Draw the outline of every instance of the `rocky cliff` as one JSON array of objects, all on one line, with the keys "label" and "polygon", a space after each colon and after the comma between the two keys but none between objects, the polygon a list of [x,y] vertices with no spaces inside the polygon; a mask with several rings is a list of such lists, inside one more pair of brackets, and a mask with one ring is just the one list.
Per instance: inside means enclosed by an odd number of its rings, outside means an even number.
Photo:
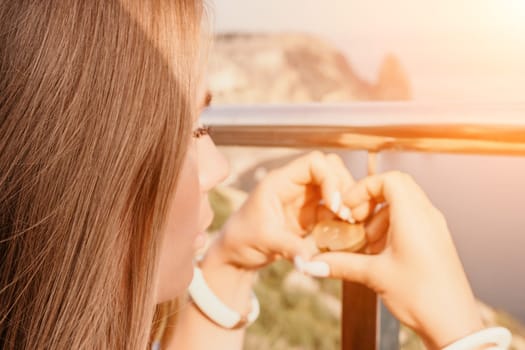
[{"label": "rocky cliff", "polygon": [[411,96],[410,83],[400,63],[395,56],[389,55],[385,58],[376,83],[366,82],[360,78],[340,51],[328,43],[314,36],[301,34],[223,34],[216,37],[211,50],[209,83],[216,103],[290,103],[313,102],[339,102],[381,100],[408,100]]}]

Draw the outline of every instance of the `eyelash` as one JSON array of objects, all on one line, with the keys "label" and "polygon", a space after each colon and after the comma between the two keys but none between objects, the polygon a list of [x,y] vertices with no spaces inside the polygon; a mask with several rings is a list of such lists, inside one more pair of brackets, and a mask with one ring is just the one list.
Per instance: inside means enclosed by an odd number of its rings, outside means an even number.
[{"label": "eyelash", "polygon": [[212,130],[210,126],[205,126],[207,125],[199,127],[193,131],[193,137],[198,139],[199,138],[203,136],[210,135]]}]

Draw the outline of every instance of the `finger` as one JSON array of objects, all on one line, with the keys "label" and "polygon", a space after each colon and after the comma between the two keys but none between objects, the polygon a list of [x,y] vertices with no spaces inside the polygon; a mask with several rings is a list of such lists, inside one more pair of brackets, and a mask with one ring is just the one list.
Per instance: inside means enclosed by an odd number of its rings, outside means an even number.
[{"label": "finger", "polygon": [[382,252],[385,248],[387,244],[388,240],[388,235],[390,223],[390,212],[388,206],[383,206],[368,222],[365,231],[367,235],[368,242],[365,251],[368,254],[378,254]]},{"label": "finger", "polygon": [[359,206],[369,202],[373,200],[379,203],[385,201],[385,198],[383,192],[383,177],[380,175],[371,175],[373,176],[368,176],[358,181],[353,187],[348,190],[345,194],[346,203],[353,209],[357,208]]},{"label": "finger", "polygon": [[299,256],[306,260],[310,259],[312,255],[312,248],[308,241],[292,233],[286,233],[276,238],[269,242],[268,246],[270,250],[291,261],[293,261],[296,256]]},{"label": "finger", "polygon": [[332,171],[327,159],[321,152],[315,151],[305,156],[297,159],[293,161],[285,167],[280,169],[278,173],[284,180],[280,182],[276,180],[275,184],[274,191],[279,194],[281,201],[290,201],[299,191],[298,187],[303,187],[312,184],[319,186],[321,190],[321,197],[324,202],[334,213],[339,213],[343,207],[342,202],[342,185],[340,181],[338,173]]},{"label": "finger", "polygon": [[369,176],[357,182],[345,195],[347,202],[352,209],[372,200],[378,203],[386,202],[392,205],[398,205],[402,203],[425,200],[428,203],[426,196],[421,189],[409,175],[395,171],[376,175]]},{"label": "finger", "polygon": [[365,230],[367,238],[369,245],[374,243],[380,240],[385,237],[388,231],[390,221],[389,215],[390,215],[388,206],[385,206],[378,211],[365,225]]},{"label": "finger", "polygon": [[367,220],[373,213],[374,212],[377,205],[376,201],[372,199],[366,202],[362,203],[358,206],[353,208],[351,208],[352,215],[356,221],[362,222]]},{"label": "finger", "polygon": [[365,252],[368,254],[377,254],[381,253],[385,249],[387,242],[387,235],[384,235],[378,240],[372,243],[368,243],[366,247]]},{"label": "finger", "polygon": [[316,243],[315,239],[312,235],[306,236],[308,237],[303,238],[306,244],[308,255],[307,253],[306,257],[312,257],[315,255],[320,253],[320,251]]},{"label": "finger", "polygon": [[354,282],[361,283],[370,286],[374,276],[374,260],[378,257],[369,255],[340,252],[331,252],[329,253],[323,253],[316,256],[309,262],[305,263],[304,268],[304,272],[315,277],[329,277]]},{"label": "finger", "polygon": [[[335,174],[336,174],[339,181],[339,186],[341,193],[345,193],[355,184],[355,180],[341,158],[341,157],[336,154],[333,153],[326,155],[326,159],[330,166],[330,170]],[[341,197],[342,202],[340,206],[338,211],[336,212],[337,216],[347,222],[354,223],[355,219],[352,212],[349,207],[346,203],[344,196]]]}]

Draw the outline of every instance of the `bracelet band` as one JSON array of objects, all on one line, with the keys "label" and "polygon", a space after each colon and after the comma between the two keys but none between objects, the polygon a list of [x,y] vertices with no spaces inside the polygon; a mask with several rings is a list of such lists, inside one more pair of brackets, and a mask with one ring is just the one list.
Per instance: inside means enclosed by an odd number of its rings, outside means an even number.
[{"label": "bracelet band", "polygon": [[251,302],[251,311],[245,316],[233,310],[222,302],[212,291],[207,284],[200,268],[194,265],[194,272],[192,281],[188,289],[189,294],[194,303],[203,314],[215,323],[224,328],[229,329],[239,329],[250,325],[258,318],[260,311],[260,306],[256,296],[252,291]]},{"label": "bracelet band", "polygon": [[512,335],[508,329],[503,327],[494,327],[492,328],[488,328],[472,334],[461,339],[443,348],[443,350],[470,350],[478,348],[482,346],[491,344],[494,346],[489,349],[496,349],[507,350],[509,347],[512,339]]}]

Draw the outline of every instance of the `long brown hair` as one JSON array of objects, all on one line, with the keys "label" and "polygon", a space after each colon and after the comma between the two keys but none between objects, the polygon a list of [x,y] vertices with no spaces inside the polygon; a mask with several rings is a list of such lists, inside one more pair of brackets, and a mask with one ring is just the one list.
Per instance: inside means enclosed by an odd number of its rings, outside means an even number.
[{"label": "long brown hair", "polygon": [[0,9],[0,349],[144,349],[147,345],[154,309],[154,290],[158,246],[168,202],[174,191],[190,133],[192,115],[196,113],[195,96],[201,1],[161,0],[140,1],[94,0],[2,0]]}]

